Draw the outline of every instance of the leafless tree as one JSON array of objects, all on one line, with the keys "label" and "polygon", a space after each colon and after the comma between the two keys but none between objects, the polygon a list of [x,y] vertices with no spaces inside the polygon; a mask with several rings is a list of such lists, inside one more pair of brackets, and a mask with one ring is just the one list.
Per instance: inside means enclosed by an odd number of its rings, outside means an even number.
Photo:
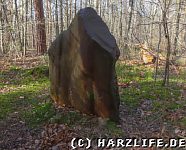
[{"label": "leafless tree", "polygon": [[[15,0],[0,0],[0,10],[1,8],[0,17],[0,54],[2,55],[7,53],[12,55],[26,56],[29,51],[37,52],[41,54],[47,50],[46,44],[48,47],[55,37],[62,31],[66,30],[69,26],[74,16],[78,11],[80,9],[86,7],[93,7],[102,18],[108,26],[111,32],[115,37],[121,51],[121,55],[120,59],[128,59],[126,58],[134,59],[139,58],[139,53],[135,48],[136,45],[146,42],[148,46],[155,55],[160,54],[167,58],[165,69],[166,75],[164,79],[167,85],[168,80],[169,64],[171,59],[176,55],[181,55],[186,50],[186,37],[185,18],[186,1],[182,0],[152,0],[148,1],[144,0],[78,0]],[[160,23],[161,25],[161,35],[160,32]]]},{"label": "leafless tree", "polygon": [[170,63],[171,47],[171,43],[169,31],[168,24],[168,13],[171,2],[171,0],[167,1],[167,0],[164,1],[164,6],[162,12],[163,16],[162,21],[163,21],[164,33],[166,41],[167,46],[166,47],[167,53],[166,58],[165,73],[163,83],[164,86],[169,83],[169,71]]},{"label": "leafless tree", "polygon": [[36,0],[34,1],[35,11],[36,22],[37,36],[37,53],[40,54],[44,54],[44,51],[45,53],[47,49],[46,44],[46,39],[45,24],[44,12],[43,7],[43,1],[41,0]]}]

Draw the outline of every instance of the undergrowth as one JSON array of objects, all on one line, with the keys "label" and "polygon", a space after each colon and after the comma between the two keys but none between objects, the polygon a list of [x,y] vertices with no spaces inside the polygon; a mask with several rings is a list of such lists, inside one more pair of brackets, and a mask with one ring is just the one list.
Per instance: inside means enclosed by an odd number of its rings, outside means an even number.
[{"label": "undergrowth", "polygon": [[[12,113],[17,112],[20,116],[29,126],[33,128],[43,124],[47,122],[56,123],[62,123],[67,125],[74,128],[78,124],[88,126],[87,122],[91,123],[89,117],[85,116],[78,112],[72,111],[65,113],[57,113],[52,101],[51,100],[49,94],[48,66],[39,66],[34,68],[28,69],[24,69],[14,66],[8,70],[0,72],[0,87],[1,91],[0,100],[0,120],[5,120]],[[183,75],[185,72],[176,79],[175,76],[171,76],[170,83],[169,87],[162,87],[162,82],[159,78],[155,84],[154,79],[154,69],[143,65],[128,65],[117,62],[116,69],[119,84],[126,84],[127,86],[123,87],[119,87],[120,96],[121,102],[125,104],[128,108],[134,109],[138,108],[143,101],[148,100],[152,101],[153,105],[152,111],[160,111],[164,113],[167,110],[173,110],[182,109],[186,104],[186,103],[181,96],[181,89],[177,83],[185,81],[185,76]],[[113,122],[109,121],[106,125],[106,129],[111,133],[115,135],[120,135],[122,132],[120,128]],[[186,118],[181,118],[178,123],[183,126],[186,126]]]}]

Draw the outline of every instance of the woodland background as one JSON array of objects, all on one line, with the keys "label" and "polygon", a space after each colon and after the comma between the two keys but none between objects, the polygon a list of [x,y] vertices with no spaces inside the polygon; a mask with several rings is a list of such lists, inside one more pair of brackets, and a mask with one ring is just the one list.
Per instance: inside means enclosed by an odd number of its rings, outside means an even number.
[{"label": "woodland background", "polygon": [[[1,55],[9,53],[19,56],[20,55],[26,55],[27,51],[32,50],[37,48],[37,34],[38,24],[43,25],[46,35],[46,45],[48,47],[54,38],[62,31],[67,29],[78,10],[85,7],[93,7],[104,20],[112,33],[116,38],[122,53],[122,56],[130,56],[136,44],[147,42],[148,46],[155,52],[159,50],[166,53],[168,49],[168,44],[170,44],[171,54],[175,55],[177,54],[181,54],[185,51],[186,41],[186,30],[185,26],[186,18],[186,1],[182,0],[39,0],[0,0],[0,19],[1,28],[0,31],[0,49]],[[125,49],[127,45],[129,49]]]},{"label": "woodland background", "polygon": [[60,32],[67,29],[78,10],[84,7],[94,7],[100,16],[101,16],[108,26],[111,32],[115,37],[121,51],[121,55],[120,59],[140,59],[139,48],[141,44],[145,44],[146,50],[152,52],[158,59],[160,52],[166,61],[165,70],[164,85],[169,79],[169,68],[170,60],[176,59],[179,57],[185,57],[186,41],[185,21],[186,17],[186,1],[182,0],[106,0],[41,0],[1,0],[0,10],[1,8],[0,19],[1,28],[0,31],[0,55],[13,55],[15,58],[23,56],[24,57],[30,51],[37,50],[37,54],[42,54],[47,51],[47,49],[51,43]]}]

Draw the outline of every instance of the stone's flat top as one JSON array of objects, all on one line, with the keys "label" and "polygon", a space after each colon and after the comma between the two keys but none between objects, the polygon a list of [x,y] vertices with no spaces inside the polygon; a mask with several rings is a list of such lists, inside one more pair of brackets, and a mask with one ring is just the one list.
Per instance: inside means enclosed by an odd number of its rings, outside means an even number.
[{"label": "stone's flat top", "polygon": [[79,17],[81,17],[82,18],[85,29],[91,38],[99,44],[110,53],[115,55],[115,48],[117,48],[117,46],[116,41],[114,37],[110,32],[107,26],[101,18],[93,8],[89,7],[82,9],[78,12]]}]

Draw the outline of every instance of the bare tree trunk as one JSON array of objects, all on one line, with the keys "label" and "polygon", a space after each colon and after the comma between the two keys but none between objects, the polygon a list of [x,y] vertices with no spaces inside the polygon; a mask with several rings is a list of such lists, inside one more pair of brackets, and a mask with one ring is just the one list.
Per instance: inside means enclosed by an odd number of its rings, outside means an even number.
[{"label": "bare tree trunk", "polygon": [[67,29],[69,26],[69,13],[68,15],[69,7],[68,0],[66,0],[66,20],[67,18],[66,23]]},{"label": "bare tree trunk", "polygon": [[111,8],[111,17],[112,15],[111,19],[112,17],[111,22],[111,31],[113,34],[114,30],[114,20],[115,22],[114,18],[115,20],[114,13],[114,5],[112,3]]},{"label": "bare tree trunk", "polygon": [[[21,35],[22,49],[23,47],[22,55],[24,53],[24,2],[23,1],[25,0],[21,0],[21,6],[22,6],[21,9],[21,13],[19,14],[20,18],[20,20],[18,21],[23,22],[23,24],[22,24],[17,25],[21,27],[21,32],[20,30],[21,34]],[[19,1],[20,1],[20,0],[19,0]]]},{"label": "bare tree trunk", "polygon": [[35,11],[36,22],[37,38],[37,53],[39,54],[43,54],[45,53],[47,49],[46,44],[46,39],[45,24],[44,14],[43,5],[43,1],[41,0],[37,0],[33,1],[36,3],[34,3]]},{"label": "bare tree trunk", "polygon": [[130,30],[131,28],[131,24],[133,15],[134,7],[134,0],[129,0],[130,10],[131,8],[129,15],[129,19],[127,33],[127,39],[129,36]]},{"label": "bare tree trunk", "polygon": [[74,8],[75,14],[76,16],[77,10],[77,0],[75,0],[74,4]]},{"label": "bare tree trunk", "polygon": [[31,32],[32,36],[32,48],[35,48],[35,36],[34,25],[34,21],[33,23],[34,18],[32,10],[33,10],[33,0],[31,0],[30,8],[31,18],[31,26],[32,30],[31,28],[32,34]]},{"label": "bare tree trunk", "polygon": [[70,8],[70,12],[69,17],[70,23],[72,19],[72,13],[73,15],[72,11],[73,7],[72,9],[72,0],[70,0],[70,5],[69,3]]},{"label": "bare tree trunk", "polygon": [[22,52],[23,48],[23,45],[21,39],[20,27],[19,29],[20,25],[19,24],[18,9],[17,4],[17,0],[14,0],[15,8],[15,10],[16,14],[15,12],[16,22],[17,23],[16,26],[17,24],[18,36],[20,49]]},{"label": "bare tree trunk", "polygon": [[80,0],[80,10],[81,8],[82,10],[83,4],[82,0]]},{"label": "bare tree trunk", "polygon": [[102,18],[102,1],[100,1],[99,5],[100,3],[100,10],[99,14]]},{"label": "bare tree trunk", "polygon": [[50,13],[50,6],[49,8],[50,3],[49,0],[46,0],[46,18],[47,22],[45,23],[46,29],[46,41],[47,49],[50,44],[50,19],[49,21]]},{"label": "bare tree trunk", "polygon": [[55,22],[56,36],[60,35],[59,34],[59,29],[58,16],[58,0],[56,0],[55,5]]},{"label": "bare tree trunk", "polygon": [[165,0],[164,6],[165,4],[164,9],[162,15],[163,13],[163,24],[165,37],[167,44],[167,51],[166,60],[165,69],[165,73],[163,82],[163,86],[168,85],[169,83],[169,66],[170,60],[171,48],[171,44],[169,32],[168,23],[167,12],[170,4],[170,0],[168,4],[167,3]]},{"label": "bare tree trunk", "polygon": [[182,0],[179,0],[179,3],[177,16],[176,29],[176,33],[174,41],[174,54],[175,56],[178,52],[177,47],[177,45],[179,34],[179,30],[180,22],[181,14],[181,10]]},{"label": "bare tree trunk", "polygon": [[0,31],[1,45],[0,44],[1,53],[0,54],[4,55],[3,54],[5,53],[4,48],[4,40],[3,42],[4,36],[4,22],[3,15],[3,7],[2,9],[3,4],[3,0],[0,0],[0,10],[1,13],[2,12],[1,14],[0,12],[0,16],[0,28],[1,26]]},{"label": "bare tree trunk", "polygon": [[134,0],[129,0],[130,11],[129,16],[128,27],[126,33],[127,31],[126,36],[124,40],[125,42],[124,50],[125,48],[126,53],[126,57],[130,58],[130,54],[128,53],[130,53],[129,48],[129,37],[131,26],[133,16],[134,6]]},{"label": "bare tree trunk", "polygon": [[123,33],[123,29],[122,24],[123,26],[122,21],[123,17],[123,13],[122,9],[123,11],[122,6],[123,5],[122,0],[120,0],[120,17],[119,26],[120,30],[119,35],[120,37],[119,41],[120,45],[119,43],[120,47],[122,46],[122,42],[123,40],[122,41]]},{"label": "bare tree trunk", "polygon": [[49,10],[49,22],[48,27],[49,25],[48,29],[49,27],[49,44],[52,43],[52,38],[53,34],[52,36],[53,31],[52,33],[53,30],[52,21],[53,23],[52,18],[52,5],[50,0],[48,0]]},{"label": "bare tree trunk", "polygon": [[[108,21],[108,25],[111,31],[112,18],[111,17],[111,11],[112,9],[108,9]],[[108,7],[107,5],[108,8],[109,8],[110,0],[107,0]]]},{"label": "bare tree trunk", "polygon": [[24,47],[23,56],[26,56],[27,46],[27,19],[28,5],[28,1],[25,1],[25,19],[24,32]]},{"label": "bare tree trunk", "polygon": [[[17,52],[17,50],[15,44],[16,44],[15,37],[14,37],[12,32],[7,32],[7,35],[10,40],[8,40],[6,44],[9,46],[9,50],[12,50],[10,49],[13,48],[13,45]],[[4,16],[4,23],[6,23],[6,26],[11,26],[7,15],[7,10],[4,4],[5,1],[3,1],[2,9],[2,13]],[[12,48],[11,45],[11,44],[9,43],[12,43]]]},{"label": "bare tree trunk", "polygon": [[96,11],[99,12],[99,0],[96,0]]},{"label": "bare tree trunk", "polygon": [[161,34],[162,30],[161,29],[162,24],[160,22],[159,25],[159,39],[157,51],[156,57],[156,61],[155,72],[155,82],[157,81],[157,77],[159,62],[159,54],[160,50],[161,38],[162,35]]},{"label": "bare tree trunk", "polygon": [[62,32],[64,27],[63,18],[63,0],[60,0],[60,20],[61,26],[61,30]]}]

